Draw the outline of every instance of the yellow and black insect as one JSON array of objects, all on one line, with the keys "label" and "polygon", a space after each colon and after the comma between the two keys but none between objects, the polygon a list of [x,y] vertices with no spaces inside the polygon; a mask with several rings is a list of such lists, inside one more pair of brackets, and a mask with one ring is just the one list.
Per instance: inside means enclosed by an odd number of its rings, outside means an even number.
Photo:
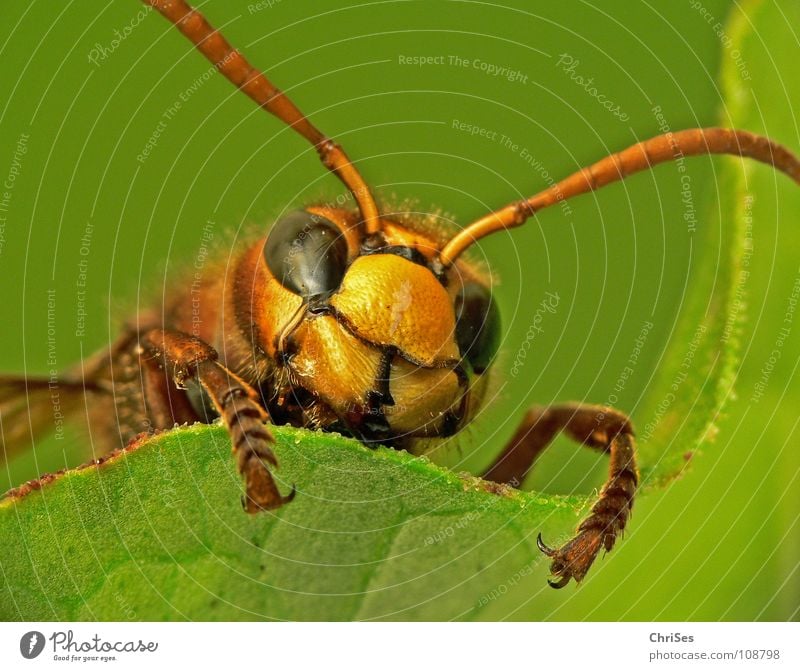
[{"label": "yellow and black insect", "polygon": [[[634,145],[577,172],[540,193],[490,213],[450,237],[430,231],[422,220],[400,221],[383,215],[369,188],[340,146],[314,127],[298,108],[183,0],[145,0],[170,21],[237,87],[315,146],[324,166],[340,178],[358,207],[309,206],[278,219],[263,238],[238,252],[226,282],[221,273],[197,287],[178,289],[157,316],[143,315],[112,344],[59,382],[64,410],[79,410],[88,395],[98,439],[109,451],[145,432],[169,429],[177,424],[221,418],[229,430],[238,469],[245,481],[244,507],[249,513],[281,507],[295,496],[280,492],[270,472],[278,466],[268,425],[282,423],[342,432],[365,442],[418,451],[424,443],[457,433],[475,416],[500,338],[500,322],[488,278],[463,255],[469,245],[491,233],[520,225],[539,210],[670,160],[690,155],[727,154],[746,156],[772,165],[800,183],[800,161],[785,148],[745,131],[711,128],[668,133]],[[482,477],[501,483],[521,484],[536,457],[559,431],[610,456],[609,475],[595,504],[570,541],[554,550],[539,540],[539,548],[552,559],[550,584],[557,588],[583,579],[602,547],[609,552],[628,520],[638,482],[633,431],[628,418],[612,408],[575,404],[530,409],[514,436]],[[0,377],[0,405],[6,452],[22,449],[34,433],[50,426],[49,380]]]}]

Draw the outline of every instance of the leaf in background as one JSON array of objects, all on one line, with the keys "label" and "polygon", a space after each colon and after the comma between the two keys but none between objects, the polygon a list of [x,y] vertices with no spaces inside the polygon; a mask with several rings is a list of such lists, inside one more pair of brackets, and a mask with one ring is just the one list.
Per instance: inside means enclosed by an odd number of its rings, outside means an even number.
[{"label": "leaf in background", "polygon": [[[709,314],[718,314],[726,326],[705,322],[709,331],[740,342],[720,354],[729,360],[712,365],[695,355],[694,362],[710,370],[732,367],[730,373],[706,379],[691,369],[692,386],[684,383],[677,401],[687,414],[665,414],[680,431],[669,453],[676,462],[681,449],[694,449],[706,423],[721,424],[718,438],[699,453],[683,478],[642,498],[626,540],[571,599],[559,605],[552,615],[532,606],[524,614],[564,619],[695,621],[756,621],[797,620],[800,600],[800,576],[796,570],[800,535],[797,487],[800,474],[797,409],[800,398],[796,374],[800,360],[796,318],[790,336],[781,338],[790,304],[800,285],[798,266],[800,188],[785,176],[753,161],[724,158],[716,160],[717,180],[694,185],[715,194],[715,207],[700,213],[698,233],[709,236],[694,261],[695,279],[705,278],[705,285],[686,284],[692,301],[708,302]],[[796,152],[800,149],[797,112],[800,107],[800,79],[793,75],[797,55],[800,6],[797,2],[752,0],[734,6],[721,34],[720,87],[725,101],[717,123],[768,135]],[[671,340],[670,359],[650,398],[651,411],[636,414],[640,440],[678,369],[696,325],[687,320]],[[668,477],[654,450],[644,443],[640,449],[653,482]],[[717,254],[736,251],[728,271],[704,272],[704,267],[718,265]],[[730,313],[720,312],[707,286],[730,305]],[[708,413],[719,403],[725,403],[719,419]],[[774,366],[770,361],[777,342],[782,353]],[[706,412],[695,413],[705,403]],[[696,424],[691,431],[684,422]]]}]

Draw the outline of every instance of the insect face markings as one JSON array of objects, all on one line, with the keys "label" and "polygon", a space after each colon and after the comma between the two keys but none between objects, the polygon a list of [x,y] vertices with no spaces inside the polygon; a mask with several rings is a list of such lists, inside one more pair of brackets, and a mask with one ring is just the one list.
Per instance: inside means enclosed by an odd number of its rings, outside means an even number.
[{"label": "insect face markings", "polygon": [[263,328],[264,351],[273,351],[279,379],[286,382],[282,397],[302,411],[308,424],[322,426],[340,425],[366,442],[403,443],[406,438],[451,435],[463,425],[474,375],[484,373],[495,350],[498,332],[497,313],[490,291],[463,262],[443,272],[436,272],[436,246],[388,219],[384,231],[358,234],[356,247],[348,237],[352,215],[342,210],[310,207],[306,210],[291,212],[278,220],[262,246],[267,283],[293,297],[279,317]]}]

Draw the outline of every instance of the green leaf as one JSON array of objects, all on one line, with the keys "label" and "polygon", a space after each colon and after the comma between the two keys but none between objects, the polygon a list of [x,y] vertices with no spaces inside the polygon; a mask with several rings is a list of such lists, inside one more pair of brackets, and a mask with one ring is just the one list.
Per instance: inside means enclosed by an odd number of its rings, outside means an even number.
[{"label": "green leaf", "polygon": [[441,597],[467,610],[521,566],[534,566],[543,560],[533,541],[539,529],[551,533],[573,525],[583,502],[577,498],[551,497],[493,488],[474,478],[458,476],[411,455],[383,448],[372,450],[338,435],[275,427],[283,487],[297,484],[298,498],[276,514],[246,515],[239,504],[240,485],[230,454],[229,438],[224,428],[198,425],[158,436],[101,464],[64,473],[39,489],[0,502],[0,560],[4,585],[0,591],[0,618],[44,620],[77,619],[342,619],[410,616],[442,617]]}]

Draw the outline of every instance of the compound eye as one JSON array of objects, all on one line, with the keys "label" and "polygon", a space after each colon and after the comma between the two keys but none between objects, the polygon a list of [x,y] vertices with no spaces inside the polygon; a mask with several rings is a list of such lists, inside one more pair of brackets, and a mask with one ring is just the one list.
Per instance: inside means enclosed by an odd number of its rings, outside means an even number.
[{"label": "compound eye", "polygon": [[338,227],[325,217],[300,210],[290,213],[278,220],[270,232],[263,250],[264,258],[271,273],[285,287],[296,294],[309,298],[329,295],[338,288],[346,271],[348,251],[344,236]]},{"label": "compound eye", "polygon": [[456,337],[462,357],[468,360],[476,373],[480,374],[485,371],[497,351],[500,338],[500,327],[499,312],[488,287],[476,282],[470,282],[465,284],[457,296],[454,304],[456,316]]}]

